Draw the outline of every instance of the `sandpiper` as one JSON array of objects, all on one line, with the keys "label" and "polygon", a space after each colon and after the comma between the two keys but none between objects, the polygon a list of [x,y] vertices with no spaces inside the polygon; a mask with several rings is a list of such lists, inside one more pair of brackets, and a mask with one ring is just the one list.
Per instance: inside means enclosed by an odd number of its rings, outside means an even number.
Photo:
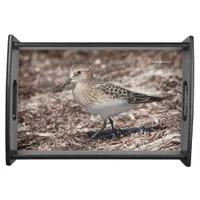
[{"label": "sandpiper", "polygon": [[78,65],[71,66],[69,79],[62,85],[57,89],[57,91],[64,87],[66,84],[70,83],[74,84],[73,91],[73,96],[75,101],[87,112],[95,114],[100,114],[103,120],[103,123],[99,131],[93,134],[90,138],[91,139],[95,138],[98,134],[106,128],[107,120],[109,120],[114,134],[116,133],[116,129],[114,127],[113,120],[110,118],[121,113],[126,112],[135,107],[135,105],[142,103],[146,103],[151,102],[160,101],[164,98],[160,97],[151,96],[141,93],[134,92],[119,86],[111,83],[107,83],[94,77],[91,67],[87,65]]}]

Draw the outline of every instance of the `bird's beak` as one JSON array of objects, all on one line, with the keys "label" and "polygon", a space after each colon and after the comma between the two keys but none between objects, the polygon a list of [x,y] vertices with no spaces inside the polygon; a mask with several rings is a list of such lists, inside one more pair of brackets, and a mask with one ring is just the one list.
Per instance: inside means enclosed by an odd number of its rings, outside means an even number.
[{"label": "bird's beak", "polygon": [[66,85],[70,83],[71,83],[71,79],[72,81],[71,77],[70,79],[68,79],[65,83],[58,87],[55,91],[56,92],[60,90]]}]

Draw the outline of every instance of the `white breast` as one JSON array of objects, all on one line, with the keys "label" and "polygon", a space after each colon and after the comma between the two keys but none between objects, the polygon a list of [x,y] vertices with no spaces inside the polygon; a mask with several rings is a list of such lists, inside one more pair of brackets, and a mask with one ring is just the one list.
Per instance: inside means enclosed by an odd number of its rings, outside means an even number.
[{"label": "white breast", "polygon": [[110,99],[105,101],[96,103],[90,106],[84,107],[84,109],[87,113],[88,112],[95,114],[100,114],[102,117],[104,119],[108,117],[111,117],[121,113],[126,112],[133,108],[133,105],[129,104],[126,102],[122,100],[116,99]]}]

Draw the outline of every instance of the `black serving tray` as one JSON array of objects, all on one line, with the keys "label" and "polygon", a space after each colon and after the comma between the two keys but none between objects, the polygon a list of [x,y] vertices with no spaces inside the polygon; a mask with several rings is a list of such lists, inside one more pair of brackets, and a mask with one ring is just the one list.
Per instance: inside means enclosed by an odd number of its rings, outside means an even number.
[{"label": "black serving tray", "polygon": [[[191,35],[182,42],[170,43],[96,43],[45,43],[21,42],[12,35],[8,35],[8,42],[7,65],[6,94],[6,164],[10,165],[17,159],[179,159],[187,166],[191,165],[192,134],[193,120],[194,85],[194,40]],[[17,113],[18,91],[18,82],[19,60],[19,50],[60,50],[77,48],[82,49],[87,48],[88,49],[93,48],[102,49],[119,49],[145,50],[152,49],[150,50],[165,49],[181,49],[183,53],[182,67],[183,71],[182,93],[183,98],[182,109],[182,120],[181,143],[181,150],[173,152],[167,151],[139,151],[117,152],[83,151],[79,152],[67,151],[56,151],[52,152],[34,151],[17,150],[17,134],[18,118]]]}]

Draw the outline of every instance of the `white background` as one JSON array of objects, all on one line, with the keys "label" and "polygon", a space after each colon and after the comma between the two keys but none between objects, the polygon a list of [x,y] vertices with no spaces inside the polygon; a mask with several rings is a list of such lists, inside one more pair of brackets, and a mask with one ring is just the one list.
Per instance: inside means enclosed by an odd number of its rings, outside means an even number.
[{"label": "white background", "polygon": [[[198,88],[200,81],[199,77],[200,51],[200,14],[198,1],[176,1],[172,0],[164,1],[155,0],[147,1],[102,1],[58,1],[36,1],[18,1],[0,0],[0,89],[1,94],[0,135],[0,199],[12,199],[21,200],[28,199],[32,200],[47,199],[147,199],[161,200],[177,199],[200,199],[200,149],[199,145],[200,137],[198,123],[200,98]],[[47,41],[51,42],[56,41],[65,42],[135,42],[180,42],[190,35],[193,35],[195,39],[195,72],[196,76],[195,83],[196,87],[195,100],[193,146],[192,167],[187,168],[179,161],[123,160],[25,160],[16,161],[11,167],[5,166],[5,90],[6,72],[7,38],[8,34],[14,34],[20,41],[29,42],[43,42]]]}]

